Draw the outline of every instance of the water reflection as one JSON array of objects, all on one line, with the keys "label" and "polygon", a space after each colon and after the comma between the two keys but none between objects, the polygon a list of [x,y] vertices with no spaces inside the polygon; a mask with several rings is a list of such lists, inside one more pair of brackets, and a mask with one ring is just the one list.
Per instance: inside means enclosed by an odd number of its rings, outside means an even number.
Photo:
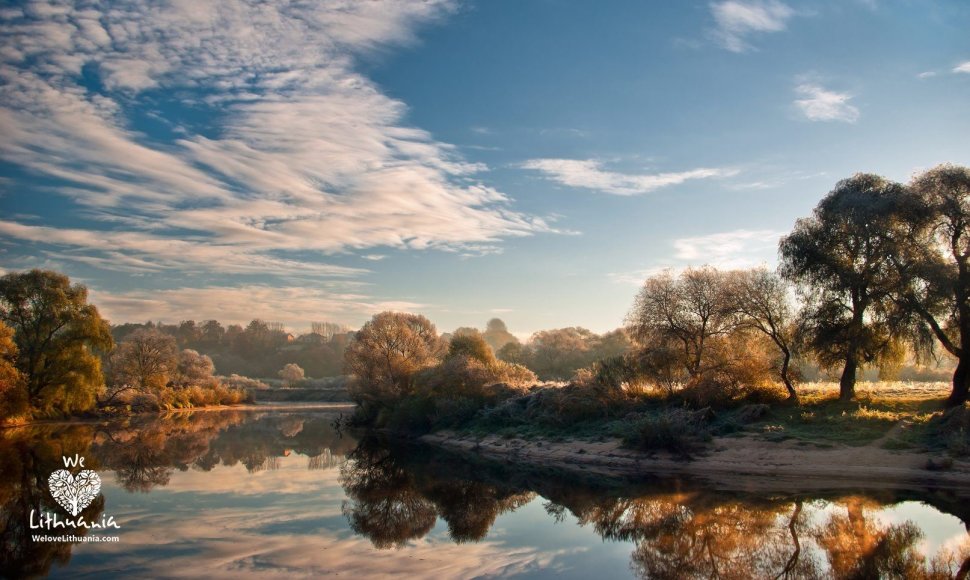
[{"label": "water reflection", "polygon": [[341,482],[350,500],[344,503],[343,510],[353,530],[368,537],[376,548],[401,547],[410,540],[422,537],[432,529],[439,516],[447,523],[450,538],[457,543],[483,540],[497,516],[527,504],[534,499],[535,493],[528,491],[517,491],[490,483],[405,467],[387,442],[371,438],[363,440],[349,456],[350,461],[342,468]]},{"label": "water reflection", "polygon": [[[278,458],[296,452],[307,456],[307,469],[338,467],[355,444],[353,439],[343,436],[332,426],[333,416],[303,416],[233,412],[184,412],[160,416],[140,417],[100,424],[49,424],[7,429],[0,432],[0,567],[4,577],[34,577],[48,575],[52,564],[65,565],[70,561],[74,541],[35,542],[30,537],[38,531],[29,529],[30,510],[62,511],[49,493],[47,480],[51,473],[64,467],[62,456],[82,455],[86,460],[85,467],[99,472],[112,471],[117,482],[125,491],[147,493],[156,487],[168,485],[173,472],[194,469],[208,472],[218,465],[231,466],[242,463],[250,473],[272,468]],[[87,521],[97,521],[104,510],[105,498],[101,495],[81,513]],[[64,537],[67,533],[83,537],[89,531],[82,528],[47,535]]]},{"label": "water reflection", "polygon": [[965,577],[970,569],[970,542],[964,540],[930,555],[921,550],[925,532],[914,522],[887,523],[882,516],[883,508],[898,502],[919,499],[960,514],[962,501],[949,495],[881,492],[875,496],[844,494],[825,497],[773,496],[733,496],[703,488],[689,489],[682,482],[657,481],[645,486],[604,487],[601,482],[568,480],[542,473],[523,474],[499,465],[480,465],[469,471],[466,459],[449,462],[439,453],[429,452],[433,460],[385,442],[364,440],[342,470],[342,482],[350,498],[343,510],[354,531],[369,537],[376,548],[400,547],[430,531],[438,516],[446,522],[451,539],[457,543],[484,539],[497,516],[531,502],[537,493],[546,498],[545,511],[560,523],[572,516],[578,525],[592,528],[604,540],[633,543],[630,567],[635,576],[650,578],[938,578]]},{"label": "water reflection", "polygon": [[[42,509],[53,511],[59,508],[48,492],[47,479],[52,472],[63,467],[61,455],[87,452],[93,438],[93,429],[88,426],[73,426],[65,429],[40,428],[28,430],[35,436],[28,439],[26,429],[7,430],[6,436],[0,439],[0,524],[0,570],[11,578],[41,576],[48,573],[53,563],[66,564],[71,557],[71,544],[66,542],[32,542],[29,520],[31,510]],[[80,513],[88,520],[98,520],[104,508],[104,498],[100,497]],[[75,535],[85,535],[86,530],[78,530]]]},{"label": "water reflection", "polygon": [[[103,424],[43,425],[0,432],[0,571],[12,577],[42,576],[57,571],[90,573],[139,566],[144,575],[158,574],[160,566],[198,567],[214,577],[289,572],[323,573],[404,570],[419,576],[448,565],[446,574],[590,574],[597,562],[624,560],[618,572],[646,578],[963,578],[970,570],[970,542],[951,531],[941,539],[938,529],[950,514],[966,524],[970,515],[965,495],[926,490],[806,493],[781,488],[772,492],[740,493],[680,480],[625,482],[557,473],[455,456],[432,449],[368,437],[359,441],[333,428],[334,414],[272,411],[183,413]],[[87,457],[87,466],[101,472],[111,512],[140,497],[126,513],[125,546],[75,545],[70,542],[32,542],[28,522],[30,509],[58,510],[47,491],[47,477],[75,452]],[[158,535],[176,527],[187,537],[182,544],[158,543]],[[106,509],[103,495],[83,512],[87,520],[97,520]],[[177,490],[178,499],[168,499],[163,490]],[[72,551],[87,555],[72,563]]]}]

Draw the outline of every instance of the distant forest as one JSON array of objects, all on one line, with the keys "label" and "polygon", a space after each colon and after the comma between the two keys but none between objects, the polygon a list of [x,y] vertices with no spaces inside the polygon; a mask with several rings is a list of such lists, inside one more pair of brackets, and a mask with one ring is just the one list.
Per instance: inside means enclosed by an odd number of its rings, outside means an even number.
[{"label": "distant forest", "polygon": [[[128,323],[112,326],[111,335],[117,345],[139,329],[154,329],[175,338],[179,349],[190,349],[211,357],[218,374],[226,376],[236,374],[260,379],[277,378],[284,365],[295,364],[302,368],[307,378],[325,378],[344,374],[344,352],[356,333],[347,326],[329,322],[311,322],[311,331],[303,334],[290,333],[282,323],[255,319],[245,326],[234,324],[225,325],[215,320],[196,321],[188,320],[173,325],[160,322]],[[470,327],[460,327],[441,336],[446,343],[456,336],[480,334],[498,358],[509,362],[523,364],[543,380],[569,380],[577,370],[604,358],[621,355],[632,348],[633,344],[627,332],[621,328],[601,335],[579,326],[535,332],[525,345],[508,330],[504,320],[493,318],[487,322],[484,330]]]},{"label": "distant forest", "polygon": [[349,328],[339,324],[323,322],[312,323],[311,332],[297,336],[288,332],[283,324],[255,319],[244,327],[237,324],[224,325],[216,320],[197,321],[189,320],[174,324],[149,322],[142,324],[129,323],[111,326],[111,334],[116,344],[120,344],[130,335],[140,329],[154,329],[174,337],[180,349],[192,349],[211,358],[218,373],[225,376],[236,374],[250,377],[275,378],[286,364],[295,364],[302,368],[307,378],[321,378],[341,375],[343,371],[343,354],[353,334]]},{"label": "distant forest", "polygon": [[[356,331],[345,325],[328,322],[313,322],[309,333],[297,334],[289,332],[283,323],[255,319],[245,326],[234,324],[224,325],[217,320],[183,321],[178,324],[165,324],[161,322],[129,323],[111,326],[111,334],[117,345],[138,329],[155,329],[175,338],[179,349],[192,349],[212,359],[217,373],[224,376],[236,375],[264,379],[274,379],[280,376],[281,369],[288,364],[298,365],[309,380],[343,375],[346,371],[344,354]],[[487,322],[485,328],[461,327],[440,336],[446,344],[454,337],[480,334],[499,360],[523,365],[544,381],[569,381],[580,370],[598,361],[625,354],[636,348],[628,330],[623,328],[599,334],[582,327],[569,327],[535,332],[525,344],[509,331],[504,320],[493,318]],[[873,381],[882,380],[946,381],[952,373],[955,361],[945,359],[940,365],[920,365],[908,357],[902,364],[864,369],[860,378]],[[799,374],[806,380],[832,380],[835,376],[828,376],[813,361],[797,360]]]}]

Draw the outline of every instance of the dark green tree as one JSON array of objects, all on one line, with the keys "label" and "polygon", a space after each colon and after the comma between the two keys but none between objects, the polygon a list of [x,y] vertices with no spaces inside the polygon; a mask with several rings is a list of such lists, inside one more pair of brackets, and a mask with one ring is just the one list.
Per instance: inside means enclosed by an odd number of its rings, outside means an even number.
[{"label": "dark green tree", "polygon": [[33,270],[23,273],[11,273],[0,278],[0,320],[14,330],[14,339],[18,349],[17,366],[24,378],[27,399],[34,408],[44,412],[57,411],[68,413],[86,410],[93,406],[98,392],[104,385],[99,353],[110,350],[113,344],[108,323],[101,318],[96,307],[87,303],[87,289],[81,284],[71,284],[67,276],[50,271]]},{"label": "dark green tree", "polygon": [[856,377],[860,366],[877,362],[882,358],[899,351],[896,343],[903,329],[891,306],[890,295],[897,281],[891,261],[906,231],[899,211],[911,200],[904,186],[873,174],[858,174],[835,184],[835,188],[818,204],[811,217],[798,220],[793,231],[780,242],[781,272],[784,277],[800,284],[805,291],[808,342],[821,364],[831,367],[841,365],[840,398],[845,400],[854,398]]},{"label": "dark green tree", "polygon": [[941,165],[914,177],[910,186],[913,202],[904,207],[901,214],[910,226],[910,234],[904,238],[907,243],[895,256],[899,275],[899,301],[906,310],[918,316],[925,327],[958,362],[953,377],[949,405],[962,405],[970,392],[970,168],[951,165]]}]

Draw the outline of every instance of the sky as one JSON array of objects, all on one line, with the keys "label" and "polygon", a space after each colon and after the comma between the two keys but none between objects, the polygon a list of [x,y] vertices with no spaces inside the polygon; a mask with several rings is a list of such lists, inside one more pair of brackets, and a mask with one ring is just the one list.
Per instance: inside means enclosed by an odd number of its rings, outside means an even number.
[{"label": "sky", "polygon": [[970,166],[970,4],[962,0],[747,0],[683,1],[431,0],[93,1],[17,1],[0,4],[0,271],[53,268],[88,286],[91,300],[112,323],[217,319],[230,324],[260,318],[305,331],[313,320],[359,325],[383,309],[426,314],[443,332],[501,317],[519,337],[543,329],[580,325],[600,333],[621,326],[643,279],[666,268],[775,266],[778,240],[842,178],[868,171],[902,181],[943,161]]}]

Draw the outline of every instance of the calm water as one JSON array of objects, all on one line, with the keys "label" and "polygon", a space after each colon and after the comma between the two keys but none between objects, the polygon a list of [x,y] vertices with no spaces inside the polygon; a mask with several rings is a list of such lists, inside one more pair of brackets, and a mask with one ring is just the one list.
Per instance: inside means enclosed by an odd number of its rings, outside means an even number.
[{"label": "calm water", "polygon": [[[464,459],[424,448],[356,438],[332,427],[339,410],[308,409],[186,413],[107,425],[44,425],[0,433],[0,567],[8,576],[101,577],[314,577],[330,574],[357,577],[392,575],[441,578],[491,576],[605,578],[727,578],[923,576],[933,572],[952,577],[969,557],[967,498],[941,492],[909,491],[741,494],[683,481],[608,482]],[[81,454],[102,479],[102,495],[83,512],[89,522],[112,516],[120,526],[118,543],[33,542],[28,524],[31,508],[67,515],[48,494],[47,477],[63,466],[62,455]]]}]

